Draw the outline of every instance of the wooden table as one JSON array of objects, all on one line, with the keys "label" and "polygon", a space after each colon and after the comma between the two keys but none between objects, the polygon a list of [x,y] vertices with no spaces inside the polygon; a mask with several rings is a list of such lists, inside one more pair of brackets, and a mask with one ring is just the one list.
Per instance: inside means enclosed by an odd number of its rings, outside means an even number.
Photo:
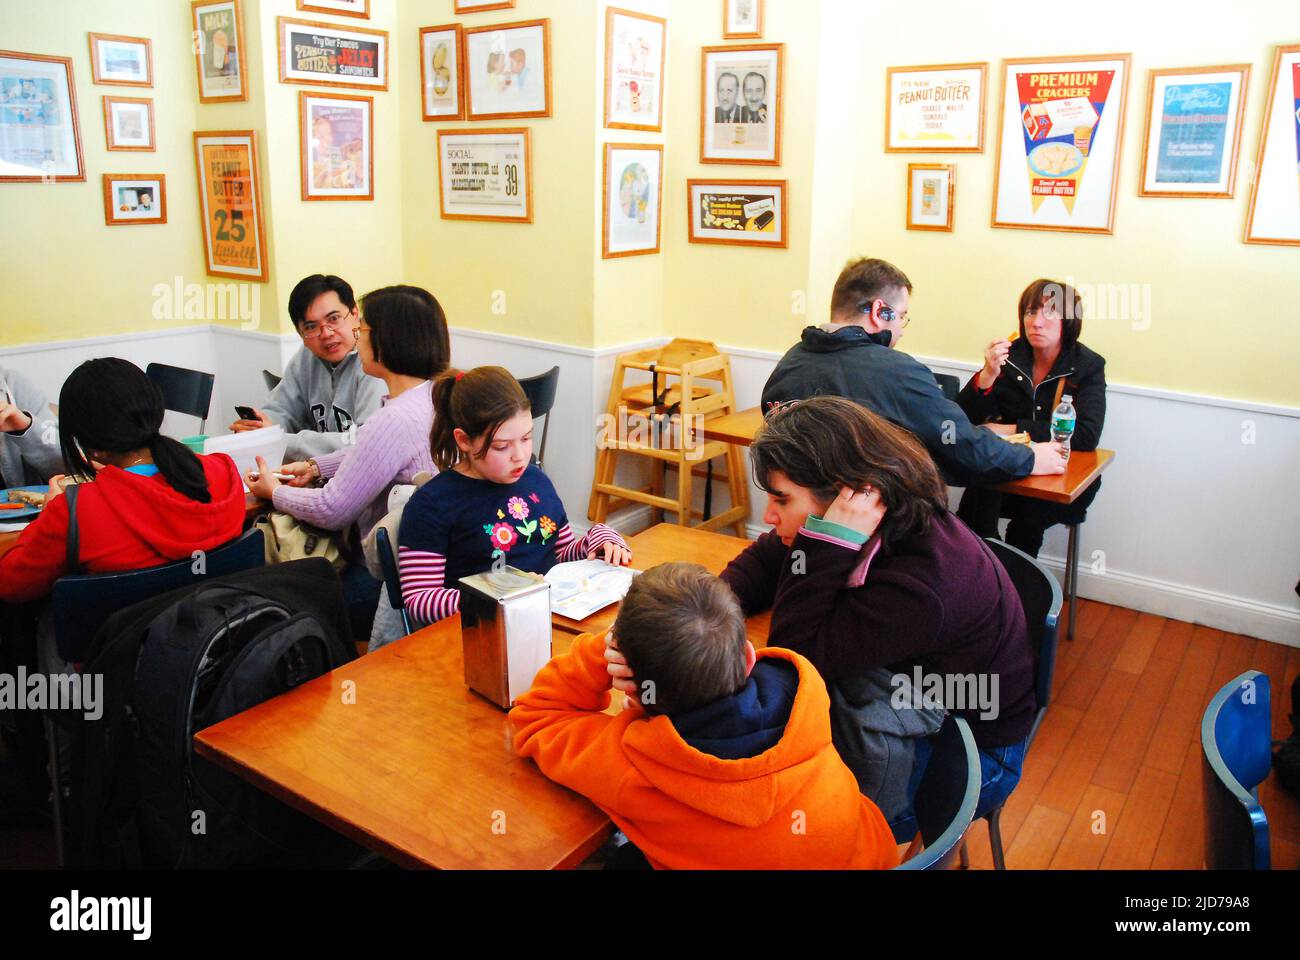
[{"label": "wooden table", "polygon": [[[1007,493],[1068,505],[1076,501],[1100,476],[1113,463],[1114,451],[1099,449],[1091,452],[1071,451],[1065,474],[1052,476],[1030,476],[998,485],[994,489]],[[1068,525],[1069,534],[1065,567],[1065,592],[1068,604],[1067,640],[1073,640],[1076,620],[1078,549],[1077,525]]]},{"label": "wooden table", "polygon": [[[518,757],[506,713],[465,687],[459,615],[424,629],[281,696],[198,733],[195,738],[197,752],[366,847],[402,865],[454,869],[550,869],[576,866],[599,848],[610,831],[609,819],[586,799],[548,780],[531,761]],[[355,703],[343,702],[346,682],[354,683]],[[556,632],[561,643],[571,642],[572,635]]]},{"label": "wooden table", "polygon": [[[246,511],[245,516],[245,526],[250,525],[257,517],[271,509],[271,503],[260,500],[250,493],[245,498]],[[18,541],[21,531],[13,532],[6,532],[0,531],[0,557],[4,556]]]},{"label": "wooden table", "polygon": [[[698,563],[714,574],[720,573],[732,559],[750,544],[749,540],[664,522],[632,537],[628,541],[633,553],[632,568],[644,571],[661,563],[682,560]],[[557,629],[575,634],[601,632],[611,628],[619,608],[615,605],[596,612],[581,622],[553,614],[553,624]],[[766,611],[747,620],[747,629],[751,642],[758,648],[765,646],[770,628],[771,611]]]},{"label": "wooden table", "polygon": [[[506,713],[473,693],[464,685],[459,616],[432,625],[297,689],[196,734],[197,752],[359,843],[400,864],[444,868],[559,868],[576,866],[599,848],[611,828],[607,817],[585,799],[545,778],[531,761],[517,757]],[[748,543],[742,539],[664,524],[629,539],[638,568],[669,560],[692,560],[718,571]],[[566,652],[577,632],[595,632],[612,622],[616,607],[553,632],[553,652]],[[766,640],[766,615],[751,622],[751,632]],[[344,682],[352,680],[355,703],[343,703]],[[615,693],[611,711],[621,708],[621,694]]]},{"label": "wooden table", "polygon": [[742,411],[705,421],[703,433],[705,440],[713,440],[749,446],[765,421],[760,407],[753,407]]}]

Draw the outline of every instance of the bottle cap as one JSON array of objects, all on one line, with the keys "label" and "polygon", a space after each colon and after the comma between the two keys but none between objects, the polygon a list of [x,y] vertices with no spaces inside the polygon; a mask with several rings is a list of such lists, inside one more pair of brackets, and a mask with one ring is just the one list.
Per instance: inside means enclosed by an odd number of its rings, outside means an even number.
[{"label": "bottle cap", "polygon": [[1072,395],[1062,395],[1062,403],[1072,403]]}]

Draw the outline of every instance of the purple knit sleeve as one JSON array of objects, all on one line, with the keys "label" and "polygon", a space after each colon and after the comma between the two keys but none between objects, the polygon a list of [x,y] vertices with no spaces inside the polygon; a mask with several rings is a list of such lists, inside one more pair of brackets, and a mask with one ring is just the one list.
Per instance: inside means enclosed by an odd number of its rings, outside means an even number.
[{"label": "purple knit sleeve", "polygon": [[419,443],[428,441],[415,417],[403,415],[401,408],[387,407],[377,412],[357,433],[356,443],[342,459],[329,483],[321,488],[296,488],[282,485],[274,490],[273,501],[275,508],[323,529],[338,531],[346,529],[355,522],[365,509],[390,488],[405,466],[413,460]]}]

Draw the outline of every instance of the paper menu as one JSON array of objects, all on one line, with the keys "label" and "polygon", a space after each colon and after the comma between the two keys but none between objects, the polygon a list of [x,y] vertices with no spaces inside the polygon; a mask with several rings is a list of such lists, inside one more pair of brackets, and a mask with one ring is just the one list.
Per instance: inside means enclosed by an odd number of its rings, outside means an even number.
[{"label": "paper menu", "polygon": [[585,560],[555,565],[544,577],[550,585],[551,612],[579,621],[612,604],[620,602],[626,594],[637,571],[624,567],[618,567],[601,560]]}]

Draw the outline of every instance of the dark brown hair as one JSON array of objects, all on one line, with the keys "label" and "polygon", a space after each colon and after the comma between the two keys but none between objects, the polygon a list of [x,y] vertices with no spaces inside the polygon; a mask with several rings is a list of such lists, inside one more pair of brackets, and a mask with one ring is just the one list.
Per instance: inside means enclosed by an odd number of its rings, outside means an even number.
[{"label": "dark brown hair", "polygon": [[925,532],[932,516],[947,510],[946,488],[927,450],[912,434],[850,400],[837,397],[818,397],[784,406],[771,413],[750,448],[755,481],[764,491],[773,492],[769,482],[773,471],[783,472],[791,482],[808,489],[819,503],[828,507],[845,485],[859,491],[870,485],[877,490],[887,511],[879,530],[886,544]]},{"label": "dark brown hair", "polygon": [[516,379],[504,367],[484,366],[465,372],[448,369],[434,381],[432,391],[434,418],[430,441],[433,460],[440,471],[449,469],[462,459],[462,454],[455,441],[454,430],[460,428],[474,441],[482,440],[477,449],[470,452],[475,459],[483,457],[501,425],[519,413],[531,410],[530,402]]},{"label": "dark brown hair", "polygon": [[635,577],[613,625],[614,637],[638,685],[637,699],[648,714],[673,714],[697,708],[739,691],[746,684],[745,621],[736,596],[722,580],[696,563],[673,562],[657,566]]},{"label": "dark brown hair", "polygon": [[1051,280],[1039,279],[1029,285],[1020,296],[1018,307],[1019,335],[1025,339],[1025,317],[1030,311],[1051,302],[1057,306],[1062,318],[1061,350],[1064,354],[1077,343],[1082,331],[1083,307],[1078,293],[1072,286]]},{"label": "dark brown hair", "polygon": [[838,277],[832,294],[831,313],[832,320],[851,314],[861,313],[865,305],[869,313],[871,303],[877,298],[888,300],[899,289],[912,290],[912,284],[906,275],[897,267],[880,259],[861,258],[849,262]]},{"label": "dark brown hair", "polygon": [[392,373],[431,379],[446,370],[450,360],[449,336],[445,314],[435,297],[424,288],[399,285],[378,289],[367,294],[361,298],[361,313],[370,330],[370,343],[376,360]]}]

